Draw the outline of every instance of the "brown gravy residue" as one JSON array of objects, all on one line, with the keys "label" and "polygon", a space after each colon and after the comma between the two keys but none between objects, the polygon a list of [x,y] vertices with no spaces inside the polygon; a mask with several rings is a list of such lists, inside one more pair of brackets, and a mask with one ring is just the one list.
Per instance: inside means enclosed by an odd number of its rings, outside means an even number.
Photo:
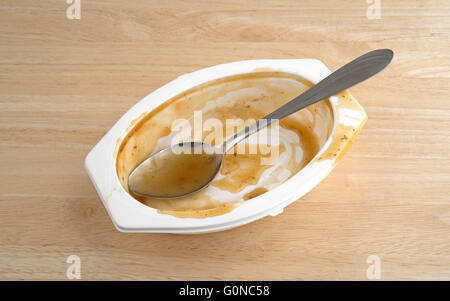
[{"label": "brown gravy residue", "polygon": [[[234,149],[227,153],[220,171],[209,187],[184,197],[173,199],[163,199],[143,197],[129,193],[137,200],[164,213],[180,217],[202,218],[227,213],[243,202],[262,194],[281,184],[308,164],[328,139],[333,127],[333,111],[327,99],[310,106],[279,121],[279,145],[271,145],[269,154],[258,151],[252,154],[238,152]],[[305,91],[311,84],[298,77],[280,72],[259,72],[248,75],[236,76],[219,80],[190,90],[166,102],[139,120],[119,144],[116,154],[116,165],[118,176],[123,187],[128,191],[128,176],[134,168],[151,154],[169,146],[170,138],[173,133],[173,122],[180,118],[192,121],[195,111],[202,111],[203,120],[216,119],[225,124],[227,119],[257,120]],[[212,129],[205,128],[200,141],[212,144],[221,143],[218,141],[207,141]],[[261,159],[273,157],[269,164],[261,164]],[[245,125],[236,125],[236,131],[241,130]],[[252,146],[252,142],[248,141],[244,147]],[[196,141],[192,137],[186,141]],[[223,135],[227,136],[224,128]]]}]

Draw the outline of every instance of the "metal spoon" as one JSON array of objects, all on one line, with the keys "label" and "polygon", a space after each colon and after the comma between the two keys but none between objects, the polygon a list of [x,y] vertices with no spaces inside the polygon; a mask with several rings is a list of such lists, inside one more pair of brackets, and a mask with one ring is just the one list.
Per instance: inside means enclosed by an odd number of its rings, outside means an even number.
[{"label": "metal spoon", "polygon": [[239,132],[229,139],[222,146],[214,146],[200,142],[190,142],[172,146],[151,155],[134,169],[130,174],[128,180],[129,190],[138,195],[147,197],[162,198],[173,198],[185,196],[206,187],[212,181],[219,171],[226,152],[247,137],[272,123],[319,101],[351,87],[373,76],[385,68],[393,58],[393,51],[388,49],[379,49],[367,53],[352,61],[331,74],[311,88],[250,126]]}]

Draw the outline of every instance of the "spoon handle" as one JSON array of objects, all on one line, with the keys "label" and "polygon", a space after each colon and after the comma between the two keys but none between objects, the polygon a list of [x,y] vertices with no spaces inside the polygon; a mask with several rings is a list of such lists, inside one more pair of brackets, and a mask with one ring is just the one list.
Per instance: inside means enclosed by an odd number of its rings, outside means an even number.
[{"label": "spoon handle", "polygon": [[381,71],[389,64],[393,57],[393,51],[389,49],[379,49],[367,53],[359,57],[337,70],[303,93],[273,112],[262,118],[255,123],[234,135],[225,142],[225,151],[229,150],[238,143],[252,134],[267,126],[274,122],[317,102],[349,88],[371,77]]}]

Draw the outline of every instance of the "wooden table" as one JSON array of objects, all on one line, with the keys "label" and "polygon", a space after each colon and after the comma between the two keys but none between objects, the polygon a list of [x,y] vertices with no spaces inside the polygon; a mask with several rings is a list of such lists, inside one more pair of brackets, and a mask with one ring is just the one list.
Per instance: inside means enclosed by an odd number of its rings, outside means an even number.
[{"label": "wooden table", "polygon": [[[1,0],[0,8],[0,279],[66,279],[67,257],[74,254],[81,258],[81,279],[214,280],[317,280],[366,279],[368,255],[381,258],[381,280],[450,279],[450,1],[381,1],[381,19],[368,19],[366,1],[277,1],[167,1],[81,0],[81,19],[68,20],[66,1]],[[369,119],[352,148],[331,174],[311,192],[287,208],[282,215],[266,218],[233,230],[203,235],[125,234],[115,230],[83,167],[83,161],[87,153],[124,112],[143,97],[179,75],[205,67],[237,60],[271,58],[318,58],[333,69],[366,52],[377,48],[391,48],[396,52],[392,65],[374,78],[350,90],[367,110]]]}]

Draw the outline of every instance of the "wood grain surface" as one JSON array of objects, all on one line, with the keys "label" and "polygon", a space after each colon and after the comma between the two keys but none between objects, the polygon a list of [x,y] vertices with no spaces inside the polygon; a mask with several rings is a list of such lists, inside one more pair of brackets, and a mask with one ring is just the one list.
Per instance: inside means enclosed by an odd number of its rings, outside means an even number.
[{"label": "wood grain surface", "polygon": [[[366,280],[367,256],[376,255],[381,259],[381,280],[450,280],[450,1],[381,0],[381,19],[368,19],[365,12],[369,6],[364,0],[327,1],[245,1],[169,1],[81,0],[81,20],[70,20],[66,17],[67,1],[1,0],[0,8],[0,279],[66,279],[67,257],[74,254],[80,257],[82,279],[208,280]],[[218,64],[238,60],[272,58],[318,58],[333,70],[357,56],[375,48],[391,48],[396,53],[392,64],[376,77],[352,89],[352,93],[367,110],[369,119],[352,148],[329,176],[312,191],[288,207],[283,214],[223,232],[202,235],[126,234],[115,230],[84,169],[83,162],[87,153],[124,112],[143,97],[181,74]]]}]

